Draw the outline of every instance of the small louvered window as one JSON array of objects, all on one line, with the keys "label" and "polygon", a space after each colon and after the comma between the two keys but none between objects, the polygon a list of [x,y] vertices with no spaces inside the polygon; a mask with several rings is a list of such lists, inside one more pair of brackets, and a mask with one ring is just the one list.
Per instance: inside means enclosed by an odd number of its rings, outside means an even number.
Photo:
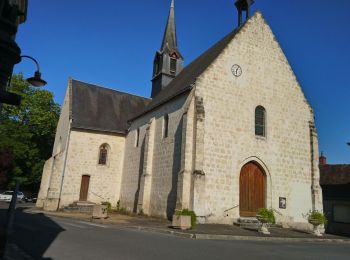
[{"label": "small louvered window", "polygon": [[177,60],[175,58],[171,58],[170,61],[170,70],[171,74],[175,75],[176,73],[177,64]]}]

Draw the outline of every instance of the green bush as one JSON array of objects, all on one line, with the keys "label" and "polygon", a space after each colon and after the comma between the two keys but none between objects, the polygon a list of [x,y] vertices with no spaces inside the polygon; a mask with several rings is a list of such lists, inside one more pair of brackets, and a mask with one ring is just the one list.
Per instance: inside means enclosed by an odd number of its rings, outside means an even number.
[{"label": "green bush", "polygon": [[259,208],[257,215],[260,216],[269,222],[269,223],[274,224],[275,224],[275,218],[274,214],[273,209],[261,208],[260,210]]},{"label": "green bush", "polygon": [[176,212],[176,215],[183,216],[190,216],[191,218],[191,226],[193,229],[196,225],[197,220],[197,216],[196,216],[195,212],[188,209],[184,209],[181,211]]},{"label": "green bush", "polygon": [[112,206],[110,202],[106,201],[107,202],[102,202],[101,205],[107,205],[107,211],[110,212],[112,211]]},{"label": "green bush", "polygon": [[328,221],[325,215],[322,213],[316,210],[312,211],[311,210],[308,214],[308,220],[311,221],[313,220],[316,221],[322,225],[326,225]]}]

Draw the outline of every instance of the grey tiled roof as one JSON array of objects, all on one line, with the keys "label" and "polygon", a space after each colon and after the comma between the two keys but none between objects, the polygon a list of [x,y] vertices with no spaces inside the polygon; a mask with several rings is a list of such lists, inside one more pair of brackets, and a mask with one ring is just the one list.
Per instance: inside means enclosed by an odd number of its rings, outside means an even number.
[{"label": "grey tiled roof", "polygon": [[145,98],[101,87],[76,80],[72,80],[72,105],[71,109],[72,117],[72,127],[75,128],[100,131],[125,134],[128,126],[127,119],[138,111],[145,109],[146,105],[150,103],[150,99]]}]

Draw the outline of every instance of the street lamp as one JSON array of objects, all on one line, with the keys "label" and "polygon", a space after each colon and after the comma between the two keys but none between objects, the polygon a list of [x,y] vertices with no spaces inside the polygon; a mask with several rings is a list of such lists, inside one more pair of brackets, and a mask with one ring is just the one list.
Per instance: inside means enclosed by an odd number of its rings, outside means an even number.
[{"label": "street lamp", "polygon": [[41,78],[41,75],[39,63],[38,64],[37,60],[30,56],[24,55],[25,56],[21,56],[21,58],[27,58],[33,60],[36,65],[37,69],[34,74],[34,77],[29,77],[31,78],[26,79],[28,83],[32,85],[32,86],[39,87],[45,86],[47,83],[46,81]]}]

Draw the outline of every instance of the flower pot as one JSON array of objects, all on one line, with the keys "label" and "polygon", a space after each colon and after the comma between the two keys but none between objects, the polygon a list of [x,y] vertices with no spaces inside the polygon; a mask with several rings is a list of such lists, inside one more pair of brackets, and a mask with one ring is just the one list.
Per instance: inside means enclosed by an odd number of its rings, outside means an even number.
[{"label": "flower pot", "polygon": [[321,224],[319,220],[309,218],[308,221],[309,223],[313,225],[313,233],[315,236],[319,236],[319,237],[323,235],[321,233],[319,227]]},{"label": "flower pot", "polygon": [[178,228],[182,230],[186,230],[191,229],[191,216],[175,215],[173,215],[172,226],[174,228]]},{"label": "flower pot", "polygon": [[269,220],[262,216],[258,215],[255,217],[259,220],[258,221],[264,224],[270,223]]},{"label": "flower pot", "polygon": [[316,219],[308,219],[308,222],[314,226],[318,226],[321,225],[320,221]]}]

